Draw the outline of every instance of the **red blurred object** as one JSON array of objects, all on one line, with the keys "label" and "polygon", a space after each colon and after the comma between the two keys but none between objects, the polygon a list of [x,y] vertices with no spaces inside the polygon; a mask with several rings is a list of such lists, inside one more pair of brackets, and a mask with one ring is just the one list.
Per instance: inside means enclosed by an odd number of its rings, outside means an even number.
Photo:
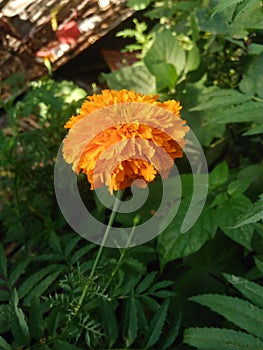
[{"label": "red blurred object", "polygon": [[102,50],[101,52],[104,59],[109,67],[111,71],[115,71],[125,67],[130,66],[139,61],[138,54],[140,53],[139,51],[131,52],[123,52],[112,50]]},{"label": "red blurred object", "polygon": [[66,23],[56,32],[56,34],[57,38],[60,43],[65,43],[70,45],[75,43],[78,39],[81,34],[80,29],[79,31],[78,25],[76,21],[70,21]]}]

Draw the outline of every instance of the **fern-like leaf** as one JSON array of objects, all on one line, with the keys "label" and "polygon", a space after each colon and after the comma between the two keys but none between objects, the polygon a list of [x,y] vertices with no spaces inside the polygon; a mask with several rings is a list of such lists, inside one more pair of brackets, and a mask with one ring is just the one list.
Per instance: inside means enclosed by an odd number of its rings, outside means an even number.
[{"label": "fern-like leaf", "polygon": [[199,349],[206,350],[263,350],[263,342],[257,338],[249,334],[242,332],[232,330],[228,329],[212,328],[188,328],[184,333],[184,342]]},{"label": "fern-like leaf", "polygon": [[155,314],[149,326],[149,328],[148,332],[146,336],[146,342],[145,349],[153,348],[151,347],[159,340],[165,321],[166,321],[167,313],[169,305],[169,299],[166,299],[161,306],[159,310]]},{"label": "fern-like leaf", "polygon": [[193,297],[189,299],[200,304],[208,307],[212,310],[223,316],[227,319],[248,332],[263,339],[263,310],[244,300],[234,297],[227,296],[223,295],[211,294],[206,294]]}]

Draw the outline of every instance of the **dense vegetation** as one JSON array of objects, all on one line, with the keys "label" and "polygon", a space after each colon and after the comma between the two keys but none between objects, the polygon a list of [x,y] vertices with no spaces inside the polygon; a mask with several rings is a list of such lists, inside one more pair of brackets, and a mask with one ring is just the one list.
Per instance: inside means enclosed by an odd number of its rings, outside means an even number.
[{"label": "dense vegetation", "polygon": [[[134,27],[123,30],[118,36],[132,38],[133,43],[125,49],[140,51],[140,61],[132,66],[100,76],[111,89],[132,89],[143,94],[158,93],[161,100],[176,99],[183,105],[182,115],[197,137],[205,152],[209,171],[209,192],[203,212],[192,228],[184,234],[179,229],[188,207],[192,189],[192,178],[187,165],[178,163],[184,194],[176,218],[156,239],[133,248],[113,249],[105,248],[96,270],[91,273],[99,247],[82,238],[70,228],[59,210],[54,193],[53,174],[56,155],[65,133],[63,126],[70,115],[75,115],[87,93],[69,81],[56,82],[50,76],[32,83],[22,98],[16,100],[22,77],[16,76],[4,83],[13,85],[13,98],[0,104],[8,115],[8,126],[0,131],[0,160],[2,208],[0,212],[2,243],[0,247],[0,348],[5,350],[20,349],[40,350],[115,349],[175,349],[228,350],[263,349],[263,200],[262,189],[263,167],[262,159],[263,69],[263,25],[262,2],[258,0],[215,0],[173,1],[129,0],[128,5],[144,13],[145,22],[134,20]],[[79,176],[79,187],[95,216],[105,223],[109,221],[109,211],[99,204],[84,177]],[[118,215],[115,223],[120,226],[127,224],[127,218]],[[151,212],[154,199],[142,210]],[[138,218],[140,210],[133,217]]]}]

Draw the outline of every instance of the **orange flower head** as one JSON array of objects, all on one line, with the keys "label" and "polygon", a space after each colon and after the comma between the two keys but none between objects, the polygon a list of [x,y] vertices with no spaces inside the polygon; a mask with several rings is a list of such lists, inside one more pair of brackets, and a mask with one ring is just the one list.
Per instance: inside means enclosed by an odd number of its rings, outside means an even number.
[{"label": "orange flower head", "polygon": [[63,156],[66,162],[72,165],[72,170],[78,174],[82,172],[86,174],[92,190],[106,185],[111,193],[115,190],[123,189],[131,186],[135,179],[143,179],[135,184],[143,188],[155,178],[158,173],[167,177],[175,159],[182,157],[182,148],[185,143],[184,138],[189,129],[180,116],[181,107],[179,102],[172,100],[159,103],[157,95],[144,95],[126,90],[103,90],[100,95],[89,96],[82,106],[79,115],[71,117],[65,125],[69,130],[68,134],[63,143]]}]

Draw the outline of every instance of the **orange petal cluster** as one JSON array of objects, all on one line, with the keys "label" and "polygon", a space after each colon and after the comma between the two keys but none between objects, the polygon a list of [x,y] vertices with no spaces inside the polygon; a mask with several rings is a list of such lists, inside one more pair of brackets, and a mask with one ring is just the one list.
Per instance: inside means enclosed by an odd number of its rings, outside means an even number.
[{"label": "orange petal cluster", "polygon": [[71,117],[65,125],[69,130],[68,134],[63,143],[63,157],[67,163],[72,164],[72,168],[77,174],[81,172],[85,173],[93,189],[106,185],[111,193],[115,190],[123,189],[131,186],[134,180],[141,179],[140,186],[146,186],[146,183],[153,181],[157,174],[161,172],[164,177],[168,176],[174,159],[182,157],[182,148],[185,144],[184,137],[189,129],[180,117],[181,106],[179,102],[172,100],[164,102],[158,102],[158,96],[137,94],[133,91],[123,90],[103,90],[101,94],[89,96],[82,106],[79,115]]}]

